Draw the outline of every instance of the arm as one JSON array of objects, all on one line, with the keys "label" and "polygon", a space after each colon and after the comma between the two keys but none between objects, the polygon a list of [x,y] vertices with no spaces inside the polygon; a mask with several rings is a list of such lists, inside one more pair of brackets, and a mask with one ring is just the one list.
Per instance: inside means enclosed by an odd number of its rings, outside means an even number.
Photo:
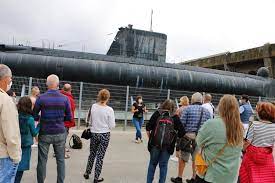
[{"label": "arm", "polygon": [[108,125],[110,129],[115,128],[116,124],[115,123],[115,117],[114,110],[111,108],[112,109],[110,114],[109,121],[109,125]]},{"label": "arm", "polygon": [[144,108],[143,109],[146,114],[148,111],[145,105],[144,104]]},{"label": "arm", "polygon": [[71,116],[71,111],[70,104],[66,96],[65,107],[65,112],[64,121],[71,121],[72,115]]},{"label": "arm", "polygon": [[37,127],[35,127],[35,122],[33,118],[30,118],[28,121],[28,123],[30,130],[32,136],[35,137],[38,135],[40,128],[40,124],[37,125]]},{"label": "arm", "polygon": [[212,132],[211,124],[213,123],[204,123],[200,129],[197,135],[196,140],[198,146],[201,147],[205,145],[207,141],[208,142],[211,138]]},{"label": "arm", "polygon": [[40,97],[38,97],[35,103],[33,111],[34,120],[37,121],[39,121],[40,118],[39,113],[41,110],[41,101]]},{"label": "arm", "polygon": [[184,111],[183,109],[181,116],[180,115],[180,120],[183,126],[185,126],[187,122],[188,113],[188,109],[187,107]]},{"label": "arm", "polygon": [[179,131],[178,132],[178,138],[180,138],[184,136],[185,135],[185,131],[183,126],[178,116],[176,114],[173,118],[175,125],[175,130]]},{"label": "arm", "polygon": [[135,109],[134,103],[131,109],[132,114],[133,113],[138,112],[138,109]]},{"label": "arm", "polygon": [[18,114],[15,105],[11,99],[9,98],[5,98],[5,101],[3,101],[0,118],[1,123],[3,131],[3,135],[7,145],[7,151],[9,156],[13,161],[15,163],[19,163],[21,159],[21,140],[19,126],[18,118]]}]

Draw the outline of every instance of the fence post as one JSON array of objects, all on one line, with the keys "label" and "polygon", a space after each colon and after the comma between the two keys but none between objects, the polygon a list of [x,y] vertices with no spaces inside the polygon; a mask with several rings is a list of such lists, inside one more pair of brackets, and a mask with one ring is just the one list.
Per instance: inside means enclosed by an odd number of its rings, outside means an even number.
[{"label": "fence post", "polygon": [[81,109],[82,105],[82,100],[83,86],[83,82],[80,82],[80,86],[79,101],[78,114],[78,118],[77,129],[81,128],[80,127],[80,123],[82,111]]},{"label": "fence post", "polygon": [[167,95],[167,99],[170,99],[170,89],[168,89]]},{"label": "fence post", "polygon": [[25,89],[26,87],[24,83],[22,86],[21,93],[21,97],[25,96]]},{"label": "fence post", "polygon": [[260,95],[258,101],[259,102],[263,101],[262,100]]},{"label": "fence post", "polygon": [[127,120],[128,114],[127,116],[128,110],[128,106],[129,92],[129,86],[127,86],[126,97],[125,113],[124,126],[123,131],[126,131],[127,124]]},{"label": "fence post", "polygon": [[28,88],[29,86],[28,92],[29,97],[31,95],[32,85],[32,79],[34,78],[30,77],[29,79],[29,83]]}]

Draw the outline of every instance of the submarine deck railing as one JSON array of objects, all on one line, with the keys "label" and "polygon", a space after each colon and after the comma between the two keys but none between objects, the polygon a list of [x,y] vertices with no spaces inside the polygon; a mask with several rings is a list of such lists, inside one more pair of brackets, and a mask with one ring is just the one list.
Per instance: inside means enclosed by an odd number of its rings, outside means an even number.
[{"label": "submarine deck railing", "polygon": [[[157,109],[158,105],[166,99],[170,99],[174,100],[177,105],[181,96],[188,96],[190,100],[192,95],[195,91],[191,91],[175,90],[165,89],[143,88],[137,87],[116,85],[89,83],[82,82],[60,81],[60,88],[66,83],[70,83],[72,86],[72,92],[75,99],[76,105],[76,109],[75,116],[77,123],[78,128],[85,122],[86,116],[91,104],[95,103],[97,98],[97,94],[99,90],[105,88],[109,90],[111,94],[109,105],[114,109],[117,121],[123,123],[123,129],[126,130],[127,126],[131,125],[131,121],[132,115],[130,111],[136,96],[141,95],[149,111],[145,116],[144,115],[145,120],[149,120],[153,112]],[[41,94],[47,90],[46,85],[46,79],[27,77],[22,77],[14,76],[12,89],[16,92],[17,96],[29,95],[33,86],[37,86],[40,88]],[[251,105],[254,109],[258,101],[275,101],[275,98],[270,98],[255,96],[250,96]],[[216,107],[221,97],[225,94],[215,93],[211,93],[213,98],[212,102]],[[240,96],[235,95],[239,100]],[[197,92],[203,92],[202,90]]]}]

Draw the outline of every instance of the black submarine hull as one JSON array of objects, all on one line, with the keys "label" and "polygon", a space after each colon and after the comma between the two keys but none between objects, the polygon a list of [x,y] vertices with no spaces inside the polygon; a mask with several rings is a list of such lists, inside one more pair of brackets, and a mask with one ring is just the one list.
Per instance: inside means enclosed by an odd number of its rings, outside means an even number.
[{"label": "black submarine hull", "polygon": [[6,52],[0,52],[0,63],[8,65],[12,69],[13,75],[20,76],[24,76],[41,78],[45,78],[50,74],[57,74],[61,80],[76,81],[81,81],[86,82],[119,85],[126,85],[140,87],[158,88],[176,90],[195,91],[199,91],[228,94],[246,94],[256,96],[274,97],[275,83],[273,79],[254,76],[244,74],[227,72],[182,65],[162,63],[158,63],[153,61],[141,61],[137,62],[131,61],[119,61],[119,57],[114,61],[110,60],[95,60],[75,58],[62,57],[33,54]]}]

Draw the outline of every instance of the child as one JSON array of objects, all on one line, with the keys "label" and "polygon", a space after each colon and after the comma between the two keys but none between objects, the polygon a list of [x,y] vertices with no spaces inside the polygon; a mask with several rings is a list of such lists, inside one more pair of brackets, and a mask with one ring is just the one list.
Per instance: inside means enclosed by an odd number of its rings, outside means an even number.
[{"label": "child", "polygon": [[25,170],[29,170],[30,168],[31,149],[31,145],[33,145],[33,137],[36,137],[39,131],[39,124],[36,128],[35,125],[34,119],[32,116],[32,103],[30,98],[26,96],[20,99],[17,105],[18,109],[19,117],[19,122],[21,137],[22,158],[20,163],[19,164],[15,180],[15,183],[20,183],[21,179]]}]

